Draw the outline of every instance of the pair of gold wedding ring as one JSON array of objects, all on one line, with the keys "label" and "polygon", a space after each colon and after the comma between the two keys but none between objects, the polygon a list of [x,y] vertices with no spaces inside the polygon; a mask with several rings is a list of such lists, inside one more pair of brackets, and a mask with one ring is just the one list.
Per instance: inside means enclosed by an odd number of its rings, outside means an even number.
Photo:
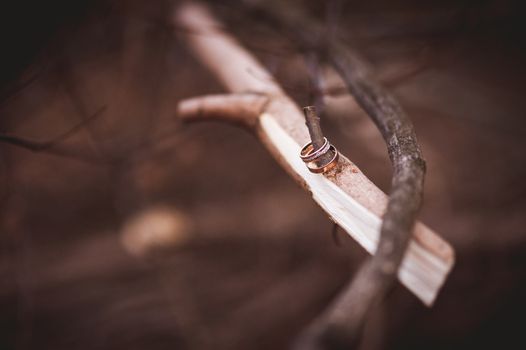
[{"label": "pair of gold wedding ring", "polygon": [[[339,156],[337,149],[324,137],[324,142],[322,146],[315,150],[311,141],[303,146],[300,152],[300,158],[305,162],[308,169],[313,173],[324,173],[330,170],[336,166]],[[333,155],[327,160],[320,164],[320,158],[327,154]]]}]

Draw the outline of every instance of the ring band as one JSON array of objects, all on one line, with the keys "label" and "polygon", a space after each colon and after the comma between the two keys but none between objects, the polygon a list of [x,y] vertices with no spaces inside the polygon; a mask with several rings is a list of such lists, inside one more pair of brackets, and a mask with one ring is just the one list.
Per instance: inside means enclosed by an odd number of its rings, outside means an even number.
[{"label": "ring band", "polygon": [[330,145],[329,150],[333,152],[333,156],[327,163],[322,165],[318,165],[313,161],[307,163],[307,166],[309,170],[313,173],[324,173],[330,170],[336,166],[338,158],[339,158],[339,153],[336,148],[332,145]]},{"label": "ring band", "polygon": [[318,149],[314,151],[314,147],[311,142],[308,143],[303,146],[300,152],[300,158],[306,163],[314,161],[328,152],[331,146],[332,145],[328,142],[327,138],[324,137],[324,142],[322,146]]}]

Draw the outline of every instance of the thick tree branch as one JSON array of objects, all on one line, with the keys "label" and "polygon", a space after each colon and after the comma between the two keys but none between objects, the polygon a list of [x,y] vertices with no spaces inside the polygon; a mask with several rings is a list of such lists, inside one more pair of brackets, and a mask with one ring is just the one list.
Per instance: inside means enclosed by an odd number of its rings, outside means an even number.
[{"label": "thick tree branch", "polygon": [[[359,104],[369,107],[368,113],[375,112],[378,124],[388,141],[390,155],[394,165],[394,175],[389,205],[385,195],[361,173],[353,163],[342,156],[339,166],[325,176],[310,174],[298,157],[300,145],[310,140],[300,111],[257,61],[252,57],[229,35],[221,31],[220,27],[204,7],[188,3],[177,11],[175,21],[178,26],[186,27],[189,33],[201,32],[201,35],[190,34],[184,37],[195,54],[229,90],[235,93],[252,93],[265,96],[269,100],[253,108],[242,98],[235,96],[229,99],[207,98],[182,103],[179,110],[181,116],[188,119],[202,119],[203,113],[209,113],[210,118],[223,118],[229,121],[251,119],[249,125],[277,160],[292,176],[312,193],[314,199],[338,225],[357,240],[370,252],[376,252],[376,256],[361,269],[354,281],[322,317],[316,321],[303,338],[310,347],[322,339],[335,346],[354,342],[365,317],[372,304],[388,290],[397,275],[404,284],[428,305],[432,303],[453,264],[454,258],[451,247],[420,222],[413,228],[416,214],[420,205],[424,167],[411,125],[407,118],[400,120],[401,108],[374,83],[363,82],[356,77],[368,80],[368,75],[349,76],[345,79],[353,79],[359,98],[371,98]],[[261,107],[261,113],[254,124],[252,112]],[[411,231],[414,238],[409,245]],[[402,263],[408,243],[409,247]]]}]

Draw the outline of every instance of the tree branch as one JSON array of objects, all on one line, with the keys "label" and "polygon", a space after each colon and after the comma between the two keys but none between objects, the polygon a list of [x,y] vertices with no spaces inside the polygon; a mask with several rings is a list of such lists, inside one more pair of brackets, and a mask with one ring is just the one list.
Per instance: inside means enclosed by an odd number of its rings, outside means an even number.
[{"label": "tree branch", "polygon": [[[280,164],[301,184],[312,193],[314,199],[334,221],[368,250],[377,254],[364,265],[352,283],[328,310],[309,329],[302,339],[304,344],[315,345],[321,339],[334,347],[354,342],[371,305],[387,291],[397,275],[404,284],[427,305],[431,305],[454,262],[454,255],[450,246],[422,224],[414,225],[416,214],[420,205],[424,166],[411,124],[407,118],[400,119],[401,108],[362,71],[353,70],[354,75],[345,76],[351,81],[358,97],[365,100],[359,103],[370,113],[375,113],[378,125],[389,142],[389,151],[394,167],[392,188],[388,205],[387,197],[346,158],[342,156],[339,166],[324,176],[311,174],[299,158],[300,145],[309,140],[301,112],[258,62],[229,35],[221,31],[218,24],[204,7],[194,4],[185,4],[177,10],[175,20],[178,26],[187,28],[189,33],[199,32],[207,35],[188,34],[184,38],[196,56],[233,93],[252,93],[265,96],[269,99],[254,109],[241,97],[204,99],[182,102],[179,110],[180,116],[189,120],[203,119],[204,113],[209,114],[208,118],[231,120],[250,120],[249,126]],[[261,107],[260,115],[254,120],[254,111]],[[347,66],[349,61],[337,61],[339,65]],[[404,260],[404,253],[409,246]]]},{"label": "tree branch", "polygon": [[68,130],[49,141],[36,141],[17,136],[6,134],[0,134],[0,143],[4,143],[26,149],[33,152],[42,152],[60,156],[75,158],[84,161],[97,163],[101,161],[100,157],[93,156],[85,152],[80,152],[72,150],[66,147],[63,147],[62,142],[66,140],[81,130],[92,121],[100,116],[106,110],[106,106],[102,106],[97,111]]}]

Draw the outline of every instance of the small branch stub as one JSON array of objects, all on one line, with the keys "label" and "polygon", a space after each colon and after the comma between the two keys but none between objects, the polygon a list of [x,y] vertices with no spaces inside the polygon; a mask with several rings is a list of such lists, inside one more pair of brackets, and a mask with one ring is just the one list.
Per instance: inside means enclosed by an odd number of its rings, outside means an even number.
[{"label": "small branch stub", "polygon": [[[315,106],[307,106],[303,108],[304,116],[305,114],[306,125],[308,129],[312,144],[313,148],[313,152],[317,151],[323,147],[325,140],[323,133],[321,129],[320,120],[319,116],[317,115]],[[331,155],[326,153],[318,158],[321,163],[329,163]]]},{"label": "small branch stub", "polygon": [[316,108],[313,106],[305,106],[303,110],[305,117],[306,125],[308,129],[311,140],[309,144],[305,145],[301,152],[300,156],[307,166],[310,171],[316,173],[324,173],[333,168],[337,164],[338,158],[338,152],[334,146],[323,136],[320,123],[320,119],[316,112]]}]

